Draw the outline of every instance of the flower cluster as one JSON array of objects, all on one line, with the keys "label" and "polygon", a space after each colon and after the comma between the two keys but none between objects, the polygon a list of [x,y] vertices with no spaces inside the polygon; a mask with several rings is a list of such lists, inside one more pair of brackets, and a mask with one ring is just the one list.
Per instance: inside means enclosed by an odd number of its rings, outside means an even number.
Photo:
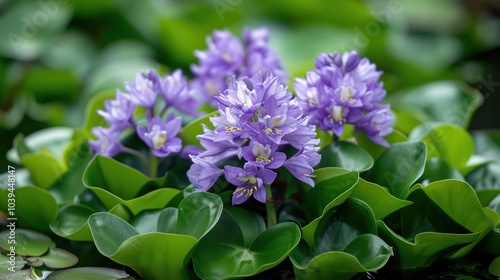
[{"label": "flower cluster", "polygon": [[333,130],[334,135],[339,136],[343,134],[345,124],[352,124],[357,131],[362,131],[374,142],[380,145],[388,146],[387,141],[381,137],[389,134],[392,130],[393,117],[390,112],[390,106],[379,104],[386,94],[383,85],[379,80],[382,72],[376,70],[376,66],[365,58],[360,59],[357,53],[353,51],[341,55],[337,53],[325,53],[318,56],[315,69],[307,73],[306,79],[296,78],[294,87],[304,113],[310,116],[310,123],[318,125],[323,130]]},{"label": "flower cluster", "polygon": [[[121,144],[120,137],[125,130],[135,131],[139,137],[150,149],[153,154],[158,157],[164,157],[170,154],[179,152],[182,148],[181,141],[176,135],[181,128],[181,118],[173,116],[172,110],[187,114],[195,114],[199,104],[193,97],[192,91],[188,86],[187,80],[179,69],[169,75],[161,76],[154,70],[138,73],[134,83],[125,82],[126,94],[117,89],[115,99],[105,101],[105,110],[99,110],[98,114],[102,116],[107,123],[108,127],[94,127],[93,132],[97,139],[90,142],[94,153],[112,157],[121,152],[130,150]],[[138,111],[144,112],[143,117],[139,114],[133,114]],[[146,126],[139,125],[145,122]]]},{"label": "flower cluster", "polygon": [[239,79],[245,76],[250,77],[259,72],[264,73],[269,70],[273,72],[278,78],[280,84],[284,83],[288,75],[283,68],[280,60],[274,51],[268,45],[270,34],[267,28],[252,29],[245,29],[243,33],[243,43],[227,30],[214,31],[213,38],[207,38],[208,50],[202,51],[196,51],[195,54],[199,61],[199,65],[192,65],[191,68],[196,77],[193,81],[193,86],[197,88],[203,97],[203,101],[209,101],[212,105],[217,106],[217,101],[213,98],[226,89],[229,85],[233,76]]},{"label": "flower cluster", "polygon": [[[267,200],[264,185],[271,185],[278,174],[274,170],[283,167],[287,169],[298,179],[313,186],[313,167],[321,161],[316,147],[319,142],[315,137],[315,127],[308,124],[308,117],[304,115],[296,99],[292,98],[292,94],[279,82],[277,77],[268,70],[267,74],[257,73],[252,78],[233,79],[231,84],[227,90],[215,98],[218,102],[218,108],[220,115],[210,118],[215,130],[204,127],[204,133],[197,138],[205,149],[196,155],[192,155],[193,164],[188,172],[188,177],[191,183],[198,187],[198,191],[206,191],[211,188],[220,176],[224,174],[226,180],[236,187],[232,200],[232,204],[241,204],[251,196],[263,203]],[[242,168],[226,164],[228,160],[235,157],[243,161]],[[296,153],[288,158],[283,149],[286,145],[295,148]]]}]

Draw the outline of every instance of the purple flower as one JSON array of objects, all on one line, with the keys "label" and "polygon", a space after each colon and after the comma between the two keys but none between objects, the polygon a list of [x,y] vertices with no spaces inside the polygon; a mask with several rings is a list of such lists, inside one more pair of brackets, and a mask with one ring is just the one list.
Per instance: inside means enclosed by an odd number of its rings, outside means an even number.
[{"label": "purple flower", "polygon": [[194,92],[188,86],[186,79],[183,75],[181,70],[176,70],[171,74],[164,77],[158,79],[157,86],[159,92],[165,103],[165,108],[172,107],[176,109],[180,112],[190,115],[197,116],[197,111],[199,103],[194,97]]},{"label": "purple flower", "polygon": [[155,83],[159,78],[157,73],[152,69],[149,73],[141,72],[136,75],[135,83],[125,82],[125,88],[129,94],[128,96],[133,104],[143,106],[147,108],[152,108],[156,101],[157,97],[157,93],[155,89]]},{"label": "purple flower", "polygon": [[191,156],[191,159],[194,163],[190,168],[187,173],[189,179],[194,185],[198,187],[197,191],[206,191],[211,188],[216,181],[224,172],[224,170],[218,168],[214,165],[206,160],[196,156]]},{"label": "purple flower", "polygon": [[244,159],[250,164],[252,164],[262,168],[272,169],[276,169],[282,166],[286,159],[286,155],[281,152],[277,152],[278,145],[273,144],[272,146],[269,144],[264,145],[256,141],[252,141],[249,145],[242,148],[242,154]]},{"label": "purple flower", "polygon": [[129,127],[131,124],[130,119],[132,116],[135,106],[130,101],[125,94],[117,90],[116,93],[116,98],[113,100],[108,100],[104,102],[105,110],[98,110],[98,114],[102,116],[107,123],[112,126],[123,128]]},{"label": "purple flower", "polygon": [[317,146],[319,143],[319,139],[312,139],[307,145],[284,163],[283,166],[287,169],[298,179],[314,187],[314,182],[312,179],[314,176],[314,169],[311,167],[318,164],[321,160],[321,156],[317,152],[318,149]]},{"label": "purple flower", "polygon": [[388,147],[389,143],[381,136],[389,135],[392,131],[390,126],[393,121],[393,116],[391,115],[389,105],[384,105],[366,114],[358,123],[357,129],[364,132],[370,140],[382,146]]},{"label": "purple flower", "polygon": [[95,154],[100,154],[109,157],[113,157],[121,152],[123,148],[119,140],[119,137],[121,133],[121,129],[116,129],[112,127],[108,128],[98,127],[92,128],[92,132],[97,138],[97,140],[93,140],[89,141],[89,143],[93,150]]},{"label": "purple flower", "polygon": [[[203,134],[198,136],[201,146],[205,149],[194,157],[192,169],[192,174],[200,174],[203,167],[214,170],[224,167],[226,179],[237,188],[233,196],[233,204],[240,204],[251,196],[265,203],[265,191],[262,184],[272,184],[277,174],[269,169],[277,169],[284,166],[290,170],[295,177],[312,185],[313,166],[319,163],[320,156],[315,147],[319,142],[312,139],[316,136],[314,125],[308,125],[308,118],[303,115],[301,108],[290,92],[282,85],[278,83],[278,78],[269,71],[265,74],[258,73],[250,78],[234,79],[228,89],[223,93],[216,97],[220,115],[210,119],[216,129],[210,130],[205,125]],[[189,176],[190,182],[202,190],[206,190],[211,187],[219,176],[210,177],[202,186],[198,181],[201,175]],[[288,160],[286,154],[282,151],[288,144],[301,151]],[[227,165],[228,160],[238,157],[238,162],[244,161],[243,168]],[[299,166],[294,165],[294,159],[298,159]],[[205,160],[202,167],[201,160]]]},{"label": "purple flower", "polygon": [[382,73],[366,58],[360,59],[357,53],[353,51],[341,55],[337,53],[320,54],[316,61],[316,69],[307,73],[306,79],[297,79],[294,84],[297,96],[304,113],[310,117],[309,123],[317,125],[323,130],[332,130],[335,135],[340,136],[344,133],[345,124],[352,124],[358,130],[364,131],[372,141],[382,145],[387,145],[386,141],[381,138],[392,131],[391,127],[393,120],[388,105],[381,111],[380,101],[384,98],[386,93],[379,79]]},{"label": "purple flower", "polygon": [[259,168],[254,165],[245,165],[244,169],[228,165],[224,167],[225,171],[225,176],[228,181],[236,187],[235,191],[233,192],[232,203],[234,205],[240,204],[246,201],[251,196],[264,204],[266,201],[266,191],[264,187],[265,184],[271,184],[275,179],[277,175],[275,172],[263,168]]},{"label": "purple flower", "polygon": [[269,32],[265,27],[253,30],[249,29],[244,30],[243,39],[243,43],[227,30],[219,31],[215,31],[212,38],[207,39],[208,50],[202,51],[196,51],[195,55],[198,59],[198,65],[191,65],[191,70],[196,76],[192,83],[193,88],[196,88],[204,96],[203,100],[208,101],[216,107],[217,101],[212,98],[226,90],[231,83],[231,78],[240,79],[246,76],[250,77],[260,72],[272,71],[278,78],[280,84],[286,82],[287,72],[284,71],[280,60],[274,51],[269,47],[268,43],[270,36]]},{"label": "purple flower", "polygon": [[158,115],[149,121],[147,129],[141,126],[137,127],[137,135],[150,147],[153,154],[158,157],[164,157],[172,153],[176,153],[180,151],[182,147],[180,138],[176,137],[177,134],[181,128],[181,118],[170,115],[164,122]]}]

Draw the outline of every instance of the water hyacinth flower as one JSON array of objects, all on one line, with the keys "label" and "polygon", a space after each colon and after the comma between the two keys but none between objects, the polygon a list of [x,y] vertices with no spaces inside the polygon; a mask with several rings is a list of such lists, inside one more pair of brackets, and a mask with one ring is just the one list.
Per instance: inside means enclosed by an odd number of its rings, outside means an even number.
[{"label": "water hyacinth flower", "polygon": [[[93,133],[98,139],[90,142],[94,153],[112,157],[123,151],[132,152],[129,148],[123,146],[119,141],[121,135],[127,128],[135,132],[138,136],[150,149],[154,156],[163,157],[180,152],[182,148],[181,141],[176,135],[181,128],[181,118],[170,114],[175,111],[194,116],[198,116],[197,109],[200,102],[195,98],[194,93],[180,70],[175,71],[169,75],[161,76],[154,70],[140,72],[136,75],[135,82],[125,82],[126,92],[116,91],[115,99],[105,101],[104,110],[97,111],[108,124],[108,128],[94,128]],[[133,116],[137,108],[143,108],[146,113],[145,116]],[[147,127],[136,125],[147,121]]]},{"label": "water hyacinth flower", "polygon": [[170,115],[164,122],[158,115],[149,120],[147,128],[141,126],[137,127],[137,135],[150,147],[153,154],[158,157],[165,157],[172,153],[176,153],[180,151],[182,147],[180,138],[176,137],[177,134],[181,128],[181,118]]},{"label": "water hyacinth flower", "polygon": [[331,130],[337,136],[341,136],[344,131],[345,124],[352,124],[357,131],[362,131],[374,142],[380,145],[388,146],[387,141],[381,137],[392,132],[393,117],[390,113],[389,105],[381,105],[380,101],[387,95],[383,87],[383,83],[379,81],[382,72],[376,70],[376,66],[366,58],[360,59],[357,53],[353,51],[341,55],[337,53],[324,53],[319,55],[315,64],[317,68],[308,72],[305,79],[297,78],[294,85],[297,96],[304,113],[310,116],[309,122],[318,126],[323,130]]},{"label": "water hyacinth flower", "polygon": [[[282,167],[286,168],[297,178],[313,186],[313,166],[319,163],[320,156],[317,152],[316,146],[319,142],[314,140],[315,135],[315,127],[307,123],[308,117],[303,114],[301,108],[290,92],[283,85],[279,83],[278,78],[269,71],[265,73],[258,73],[250,78],[246,77],[239,79],[233,78],[230,87],[214,99],[218,101],[218,110],[220,115],[210,119],[215,128],[213,131],[204,126],[204,133],[197,137],[204,149],[198,154],[192,156],[193,163],[188,172],[188,177],[191,183],[198,187],[198,191],[207,191],[222,174],[236,188],[233,194],[233,204],[241,204],[252,196],[260,202],[266,202],[266,192],[264,186],[272,184],[277,176],[275,170]],[[290,145],[299,151],[289,159],[282,150]],[[243,161],[242,166],[235,166],[227,164],[228,160],[235,157]]]},{"label": "water hyacinth flower", "polygon": [[268,45],[270,37],[270,31],[266,28],[259,28],[257,29],[245,29],[243,32],[243,43],[228,30],[219,30],[214,32],[212,37],[207,38],[208,49],[203,51],[195,51],[195,55],[198,59],[198,64],[192,65],[191,70],[195,74],[195,78],[192,82],[193,87],[197,89],[203,97],[203,101],[209,101],[213,106],[217,106],[217,101],[213,98],[224,91],[232,83],[231,79],[234,75],[238,80],[245,76],[250,77],[254,75],[259,71],[263,73],[269,70],[273,72],[278,78],[280,84],[284,83],[289,74],[283,69],[281,61],[273,49]]}]

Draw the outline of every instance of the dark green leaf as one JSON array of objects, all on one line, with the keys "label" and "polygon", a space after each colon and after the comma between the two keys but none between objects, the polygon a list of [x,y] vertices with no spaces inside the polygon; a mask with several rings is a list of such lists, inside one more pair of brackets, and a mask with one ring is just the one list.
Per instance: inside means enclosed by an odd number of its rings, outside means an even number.
[{"label": "dark green leaf", "polygon": [[369,169],[373,166],[373,159],[370,154],[358,146],[352,143],[344,141],[338,141],[331,144],[325,147],[321,152],[322,157],[321,161],[316,168],[327,167],[339,167],[344,168],[348,170],[359,171],[365,171]]},{"label": "dark green leaf", "polygon": [[[55,243],[47,235],[37,232],[19,228],[15,228],[15,241],[16,255],[25,256],[40,256],[46,253],[50,248],[55,246]],[[6,230],[1,232],[0,233],[0,247],[9,253],[11,244],[9,242],[11,234],[11,230]]]},{"label": "dark green leaf", "polygon": [[366,177],[368,181],[376,183],[384,187],[388,187],[391,194],[398,198],[403,199],[406,197],[409,188],[422,174],[424,170],[426,155],[426,150],[425,145],[421,142],[408,142],[395,144],[386,150],[375,162],[374,166]]},{"label": "dark green leaf", "polygon": [[75,280],[86,280],[90,279],[95,280],[117,280],[127,278],[129,275],[125,271],[108,268],[96,267],[80,267],[78,268],[66,269],[53,273],[48,276],[47,280],[66,280],[70,279]]}]

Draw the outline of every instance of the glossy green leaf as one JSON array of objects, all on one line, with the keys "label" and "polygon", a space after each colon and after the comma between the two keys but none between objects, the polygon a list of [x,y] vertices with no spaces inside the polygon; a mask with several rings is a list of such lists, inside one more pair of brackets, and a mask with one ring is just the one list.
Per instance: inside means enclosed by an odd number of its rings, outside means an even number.
[{"label": "glossy green leaf", "polygon": [[178,137],[181,138],[183,145],[196,145],[201,147],[199,141],[196,136],[203,134],[203,125],[206,125],[209,129],[213,129],[213,126],[209,118],[216,116],[218,114],[218,110],[213,112],[205,115],[195,120],[183,127],[179,133],[178,132]]},{"label": "glossy green leaf", "polygon": [[491,190],[500,191],[500,163],[496,162],[492,162],[471,172],[466,176],[466,180],[476,191],[487,190]]},{"label": "glossy green leaf", "polygon": [[189,261],[191,252],[197,241],[196,237],[201,238],[218,222],[222,208],[222,202],[218,196],[210,193],[194,193],[187,197],[179,204],[179,211],[170,212],[171,207],[163,210],[158,219],[158,231],[166,227],[162,222],[165,217],[170,218],[171,214],[165,216],[164,213],[178,214],[175,233],[155,232],[141,233],[133,226],[122,219],[110,213],[95,213],[89,217],[89,224],[96,246],[101,253],[114,261],[131,267],[146,279],[164,279],[166,274],[175,279],[184,279],[188,276],[185,267]]},{"label": "glossy green leaf", "polygon": [[[50,225],[50,229],[56,234],[67,239],[77,241],[92,241],[92,235],[88,223],[88,219],[92,214],[97,212],[96,210],[84,205],[77,205],[72,204],[65,206],[59,210],[57,217]],[[108,212],[114,214],[123,219],[128,220],[130,219],[130,213],[122,204],[118,204]]]},{"label": "glossy green leaf", "polygon": [[[19,228],[15,228],[15,240],[16,254],[23,256],[40,256],[46,253],[50,248],[55,246],[55,243],[47,235],[37,232]],[[11,244],[7,242],[13,238],[9,238],[11,232],[9,229],[4,231],[0,232],[0,248],[1,248],[9,252]]]},{"label": "glossy green leaf", "polygon": [[[13,194],[15,195],[15,215],[18,220],[16,222],[17,226],[21,226],[24,228],[48,232],[49,231],[49,224],[56,218],[58,207],[57,203],[52,195],[47,191],[41,188],[34,186],[18,187]],[[6,202],[0,205],[0,211],[8,214],[8,201],[10,192],[7,190],[0,190],[0,201]]]},{"label": "glossy green leaf", "polygon": [[314,244],[307,242],[301,242],[292,252],[290,256],[295,269],[296,275],[299,279],[347,279],[360,272],[372,271],[382,268],[392,254],[392,250],[385,242],[375,235],[377,231],[373,212],[367,204],[358,199],[348,198],[343,204],[331,209],[322,216],[314,233]]},{"label": "glossy green leaf", "polygon": [[332,208],[343,203],[352,193],[355,185],[359,179],[359,174],[355,171],[347,173],[343,173],[320,182],[312,189],[307,193],[306,208],[306,216],[308,220],[312,220],[308,225],[302,228],[302,237],[312,246],[314,237],[314,233],[319,222],[321,215],[322,215]]},{"label": "glossy green leaf", "polygon": [[125,271],[108,268],[96,267],[81,267],[75,268],[67,269],[55,272],[51,274],[47,277],[47,280],[65,280],[69,279],[76,280],[86,280],[90,279],[95,280],[116,280],[128,278],[129,276]]},{"label": "glossy green leaf", "polygon": [[[459,168],[460,173],[464,176],[468,175],[469,174],[473,171],[488,164],[493,162],[494,160],[491,159],[486,156],[478,155],[473,154],[469,159],[465,165]],[[475,142],[475,146],[477,145]]]},{"label": "glossy green leaf", "polygon": [[[448,124],[436,124],[427,129],[427,131],[420,136],[411,134],[410,139],[423,141],[430,144],[428,153],[437,155],[450,166],[457,168],[464,166],[474,152],[474,144],[471,135],[464,129],[458,125]],[[418,127],[414,130],[421,130],[423,129]],[[424,128],[427,128],[424,123]]]},{"label": "glossy green leaf", "polygon": [[248,277],[271,268],[275,266],[285,259],[293,248],[297,245],[300,239],[300,230],[296,224],[287,222],[278,224],[262,232],[256,236],[249,246],[245,246],[243,234],[238,224],[231,215],[226,212],[221,216],[218,224],[203,238],[196,248],[193,257],[193,262],[196,273],[203,279],[231,279],[237,277]]},{"label": "glossy green leaf", "polygon": [[[362,272],[375,271],[383,267],[392,255],[392,249],[381,239],[375,235],[367,234],[357,238],[346,248],[346,252],[338,251],[327,252],[311,258],[301,252],[294,250],[291,255],[291,259],[294,265],[295,274],[298,279],[348,279],[358,273]],[[305,242],[301,246],[308,246]]]},{"label": "glossy green leaf", "polygon": [[314,180],[316,184],[324,180],[329,179],[336,176],[348,173],[351,171],[342,168],[334,167],[325,167],[323,168],[319,168],[314,171],[315,177],[312,179]]},{"label": "glossy green leaf", "polygon": [[482,251],[494,255],[500,255],[500,214],[494,210],[488,207],[484,207],[483,210],[485,214],[488,218],[490,222],[492,229],[484,239],[478,244],[478,248]]},{"label": "glossy green leaf", "polygon": [[[132,219],[131,219],[129,223],[141,234],[151,232],[161,231],[159,230],[158,229],[158,222],[160,215],[164,210],[147,210],[141,212]],[[172,208],[170,209],[174,209],[176,208]]]},{"label": "glossy green leaf", "polygon": [[[314,234],[314,246],[313,253],[316,255],[331,251],[344,251],[349,244],[358,236],[365,233],[376,234],[375,218],[373,212],[367,204],[358,199],[348,198],[343,204],[329,210],[321,217]],[[356,220],[351,218],[356,216]]]},{"label": "glossy green leaf", "polygon": [[231,216],[238,224],[240,228],[243,235],[244,243],[246,247],[250,246],[251,242],[257,237],[257,235],[264,231],[266,227],[264,220],[258,213],[246,210],[246,209],[238,207],[231,207],[229,206],[225,208]]},{"label": "glossy green leaf", "polygon": [[[67,251],[59,248],[50,248],[48,252],[42,256],[36,257],[30,257],[35,258],[41,260],[46,267],[58,269],[70,267],[75,265],[78,261],[78,257]],[[33,261],[30,258],[29,261]]]},{"label": "glossy green leaf", "polygon": [[427,232],[417,234],[414,242],[409,242],[387,227],[385,223],[381,221],[377,221],[379,236],[394,248],[396,260],[398,266],[405,269],[425,267],[431,265],[433,261],[444,255],[454,253],[460,248],[472,243],[479,238],[480,233],[458,234],[449,233]]},{"label": "glossy green leaf", "polygon": [[387,100],[395,107],[406,110],[415,114],[423,113],[432,121],[452,123],[463,127],[467,127],[470,121],[473,112],[482,104],[483,98],[477,91],[467,86],[463,82],[447,81],[440,81],[421,86],[412,90],[393,95]]},{"label": "glossy green leaf", "polygon": [[[359,178],[358,172],[355,171],[343,174],[321,181],[307,193],[306,208],[306,214],[309,220],[312,220],[322,215],[330,208],[331,203],[339,198],[344,197],[344,194],[348,192],[351,193],[355,184],[356,184]],[[343,203],[342,199],[337,205]]]},{"label": "glossy green leaf", "polygon": [[[108,210],[119,204],[127,206],[134,215],[144,210],[151,209],[159,209],[165,207],[169,201],[175,197],[180,191],[172,188],[163,188],[155,190],[141,196],[137,197],[145,186],[156,183],[138,171],[113,159],[103,156],[97,155],[89,164],[84,174],[84,182],[87,187],[93,191],[106,207]],[[127,176],[115,176],[115,174],[127,174]]]},{"label": "glossy green leaf", "polygon": [[373,159],[370,154],[357,145],[349,142],[343,141],[338,141],[332,143],[324,148],[321,152],[322,157],[321,161],[316,168],[327,167],[340,167],[348,170],[359,171],[365,171],[369,169],[373,166]]},{"label": "glossy green leaf", "polygon": [[365,179],[378,184],[384,187],[388,187],[391,194],[398,198],[403,199],[406,197],[409,187],[423,174],[426,157],[426,150],[425,145],[421,142],[396,143],[389,148],[376,160],[374,165]]},{"label": "glossy green leaf", "polygon": [[[387,148],[374,143],[363,133],[355,133],[354,135],[359,146],[366,151],[371,155],[373,159],[377,159]],[[384,137],[391,145],[402,142],[406,142],[409,138],[401,132],[396,130]]]},{"label": "glossy green leaf", "polygon": [[377,220],[381,220],[390,214],[402,208],[412,204],[411,201],[399,199],[392,195],[384,188],[374,183],[369,182],[363,179],[360,179],[355,186],[353,191],[350,197],[359,199],[363,201],[368,204],[373,211],[375,216]]}]

